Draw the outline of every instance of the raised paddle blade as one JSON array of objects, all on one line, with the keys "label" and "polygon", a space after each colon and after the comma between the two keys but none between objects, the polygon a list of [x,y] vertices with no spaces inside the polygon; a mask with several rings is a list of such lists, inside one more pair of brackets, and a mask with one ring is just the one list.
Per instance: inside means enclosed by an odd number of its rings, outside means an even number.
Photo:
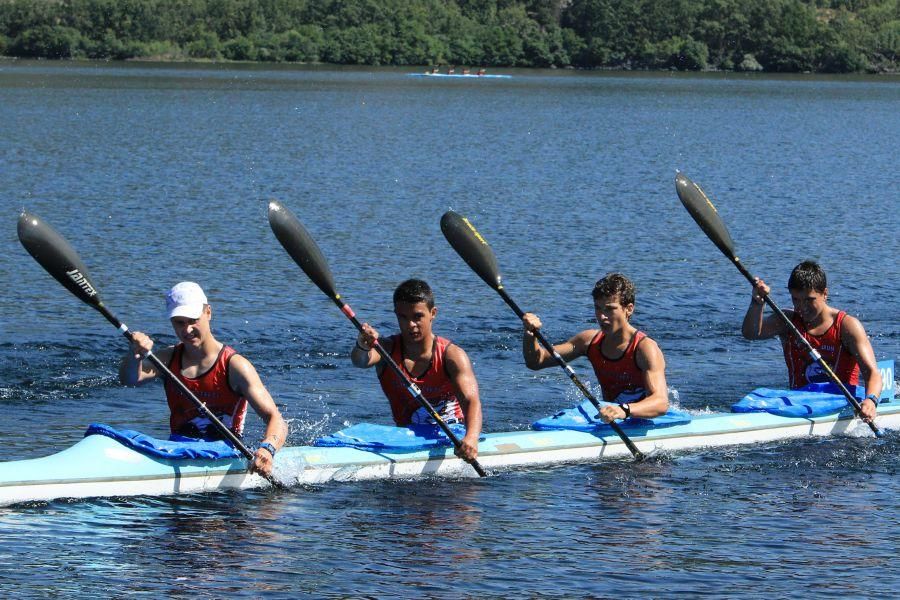
[{"label": "raised paddle blade", "polygon": [[713,242],[729,259],[734,260],[736,256],[733,242],[725,225],[714,206],[700,187],[680,172],[676,176],[676,190],[682,203],[700,227]]},{"label": "raised paddle blade", "polygon": [[446,212],[442,217],[440,223],[441,229],[449,243],[453,248],[479,277],[496,290],[502,288],[501,277],[495,254],[486,241],[468,220],[452,210]]},{"label": "raised paddle blade", "polygon": [[65,239],[48,224],[36,215],[24,211],[19,218],[17,228],[19,240],[32,257],[52,276],[77,297],[86,303],[96,308],[103,304],[95,286],[91,283],[89,273],[77,253]]},{"label": "raised paddle blade", "polygon": [[275,236],[290,256],[307,275],[324,293],[333,298],[338,298],[330,269],[319,247],[296,216],[278,201],[272,200],[268,205],[268,219]]}]

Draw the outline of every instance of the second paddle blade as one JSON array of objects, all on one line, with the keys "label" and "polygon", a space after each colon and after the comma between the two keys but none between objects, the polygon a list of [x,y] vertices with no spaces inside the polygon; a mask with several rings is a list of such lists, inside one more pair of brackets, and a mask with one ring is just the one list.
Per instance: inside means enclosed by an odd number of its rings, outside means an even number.
[{"label": "second paddle blade", "polygon": [[319,247],[296,216],[278,201],[272,200],[268,207],[268,219],[271,227],[276,237],[287,252],[308,276],[324,293],[333,298],[338,297],[329,267]]},{"label": "second paddle blade", "polygon": [[734,244],[726,227],[714,206],[699,186],[680,172],[676,176],[676,190],[682,203],[697,223],[710,239],[726,256],[733,260],[735,257]]},{"label": "second paddle blade", "polygon": [[25,248],[42,267],[72,293],[87,304],[96,307],[102,304],[98,291],[91,282],[87,269],[76,252],[67,241],[48,224],[36,215],[23,212],[18,221],[17,230],[20,241]]},{"label": "second paddle blade", "polygon": [[489,285],[495,289],[502,288],[501,277],[496,257],[487,242],[468,220],[452,210],[446,212],[441,219],[440,224],[443,233],[450,244],[469,266]]}]

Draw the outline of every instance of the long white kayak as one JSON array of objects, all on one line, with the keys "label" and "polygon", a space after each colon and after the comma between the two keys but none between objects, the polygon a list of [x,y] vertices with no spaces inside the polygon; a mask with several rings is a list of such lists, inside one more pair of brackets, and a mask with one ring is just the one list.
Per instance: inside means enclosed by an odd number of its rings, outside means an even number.
[{"label": "long white kayak", "polygon": [[[255,474],[248,474],[246,461],[241,458],[209,460],[177,460],[152,458],[103,435],[89,435],[68,449],[47,457],[0,463],[0,506],[32,501],[72,498],[181,494],[231,489],[264,487],[270,484]],[[847,410],[837,414],[811,418],[782,417],[766,413],[717,413],[695,416],[690,423],[650,429],[631,429],[628,435],[645,454],[698,448],[757,443],[801,437],[846,434],[872,435],[868,428]],[[302,446],[284,448],[277,454],[275,476],[288,484],[319,484],[334,480],[358,480],[436,476],[475,476],[470,466],[454,456],[452,448],[442,447],[425,451],[375,452],[346,447],[320,447]],[[613,432],[605,435],[571,430],[487,433],[479,446],[479,461],[490,473],[519,467],[631,457],[627,448]],[[880,403],[877,424],[884,429],[900,429],[900,399]]]},{"label": "long white kayak", "polygon": [[410,77],[424,77],[447,78],[483,79],[508,79],[512,77],[511,75],[501,74],[489,74],[465,73],[454,74],[442,73],[412,73],[406,74]]}]

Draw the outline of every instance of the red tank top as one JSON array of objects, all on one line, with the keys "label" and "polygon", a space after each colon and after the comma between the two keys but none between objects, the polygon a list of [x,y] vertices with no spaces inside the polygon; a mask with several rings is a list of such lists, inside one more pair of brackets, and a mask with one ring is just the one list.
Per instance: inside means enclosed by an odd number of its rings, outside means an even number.
[{"label": "red tank top", "polygon": [[[186,378],[182,373],[183,344],[177,344],[174,350],[168,367],[202,403],[232,431],[238,436],[242,434],[247,407],[247,400],[232,390],[228,382],[228,372],[230,360],[236,352],[229,346],[223,346],[213,366],[197,378]],[[210,421],[175,384],[167,380],[164,385],[170,412],[170,429],[172,433],[197,437],[216,437],[215,429],[209,428]]]},{"label": "red tank top", "polygon": [[[464,423],[464,416],[456,395],[456,389],[446,372],[445,353],[452,342],[444,338],[435,336],[430,364],[421,377],[414,377],[406,370],[403,357],[402,339],[400,335],[394,335],[389,338],[392,343],[391,357],[419,388],[424,396],[446,423]],[[405,426],[432,422],[430,416],[409,391],[407,382],[396,374],[390,367],[385,365],[379,377],[382,390],[389,401],[395,423],[399,426]]]},{"label": "red tank top", "polygon": [[[790,319],[803,336],[820,355],[843,383],[850,385],[858,385],[860,369],[857,360],[843,345],[841,339],[842,324],[846,315],[845,311],[840,311],[827,331],[818,336],[810,334],[801,318],[795,312]],[[807,349],[792,335],[782,336],[782,346],[788,371],[790,389],[796,389],[811,383],[831,381],[819,364],[810,357]]]},{"label": "red tank top", "polygon": [[594,338],[588,347],[587,356],[593,367],[596,375],[601,386],[603,399],[608,402],[636,402],[643,399],[647,395],[644,386],[644,373],[637,364],[636,351],[639,344],[646,336],[643,332],[637,331],[622,356],[617,359],[610,359],[604,356],[601,350],[601,344],[605,334],[601,331]]}]

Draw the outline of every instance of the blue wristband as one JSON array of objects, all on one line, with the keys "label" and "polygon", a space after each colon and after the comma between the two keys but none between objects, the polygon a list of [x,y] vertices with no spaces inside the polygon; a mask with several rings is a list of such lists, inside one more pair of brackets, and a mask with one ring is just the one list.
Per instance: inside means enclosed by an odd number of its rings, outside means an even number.
[{"label": "blue wristband", "polygon": [[267,450],[267,451],[272,455],[273,459],[276,453],[276,449],[273,444],[267,442],[263,442],[259,444],[259,448]]},{"label": "blue wristband", "polygon": [[876,406],[880,403],[879,402],[880,398],[874,394],[868,394],[864,399],[864,401],[867,400],[871,399]]}]

